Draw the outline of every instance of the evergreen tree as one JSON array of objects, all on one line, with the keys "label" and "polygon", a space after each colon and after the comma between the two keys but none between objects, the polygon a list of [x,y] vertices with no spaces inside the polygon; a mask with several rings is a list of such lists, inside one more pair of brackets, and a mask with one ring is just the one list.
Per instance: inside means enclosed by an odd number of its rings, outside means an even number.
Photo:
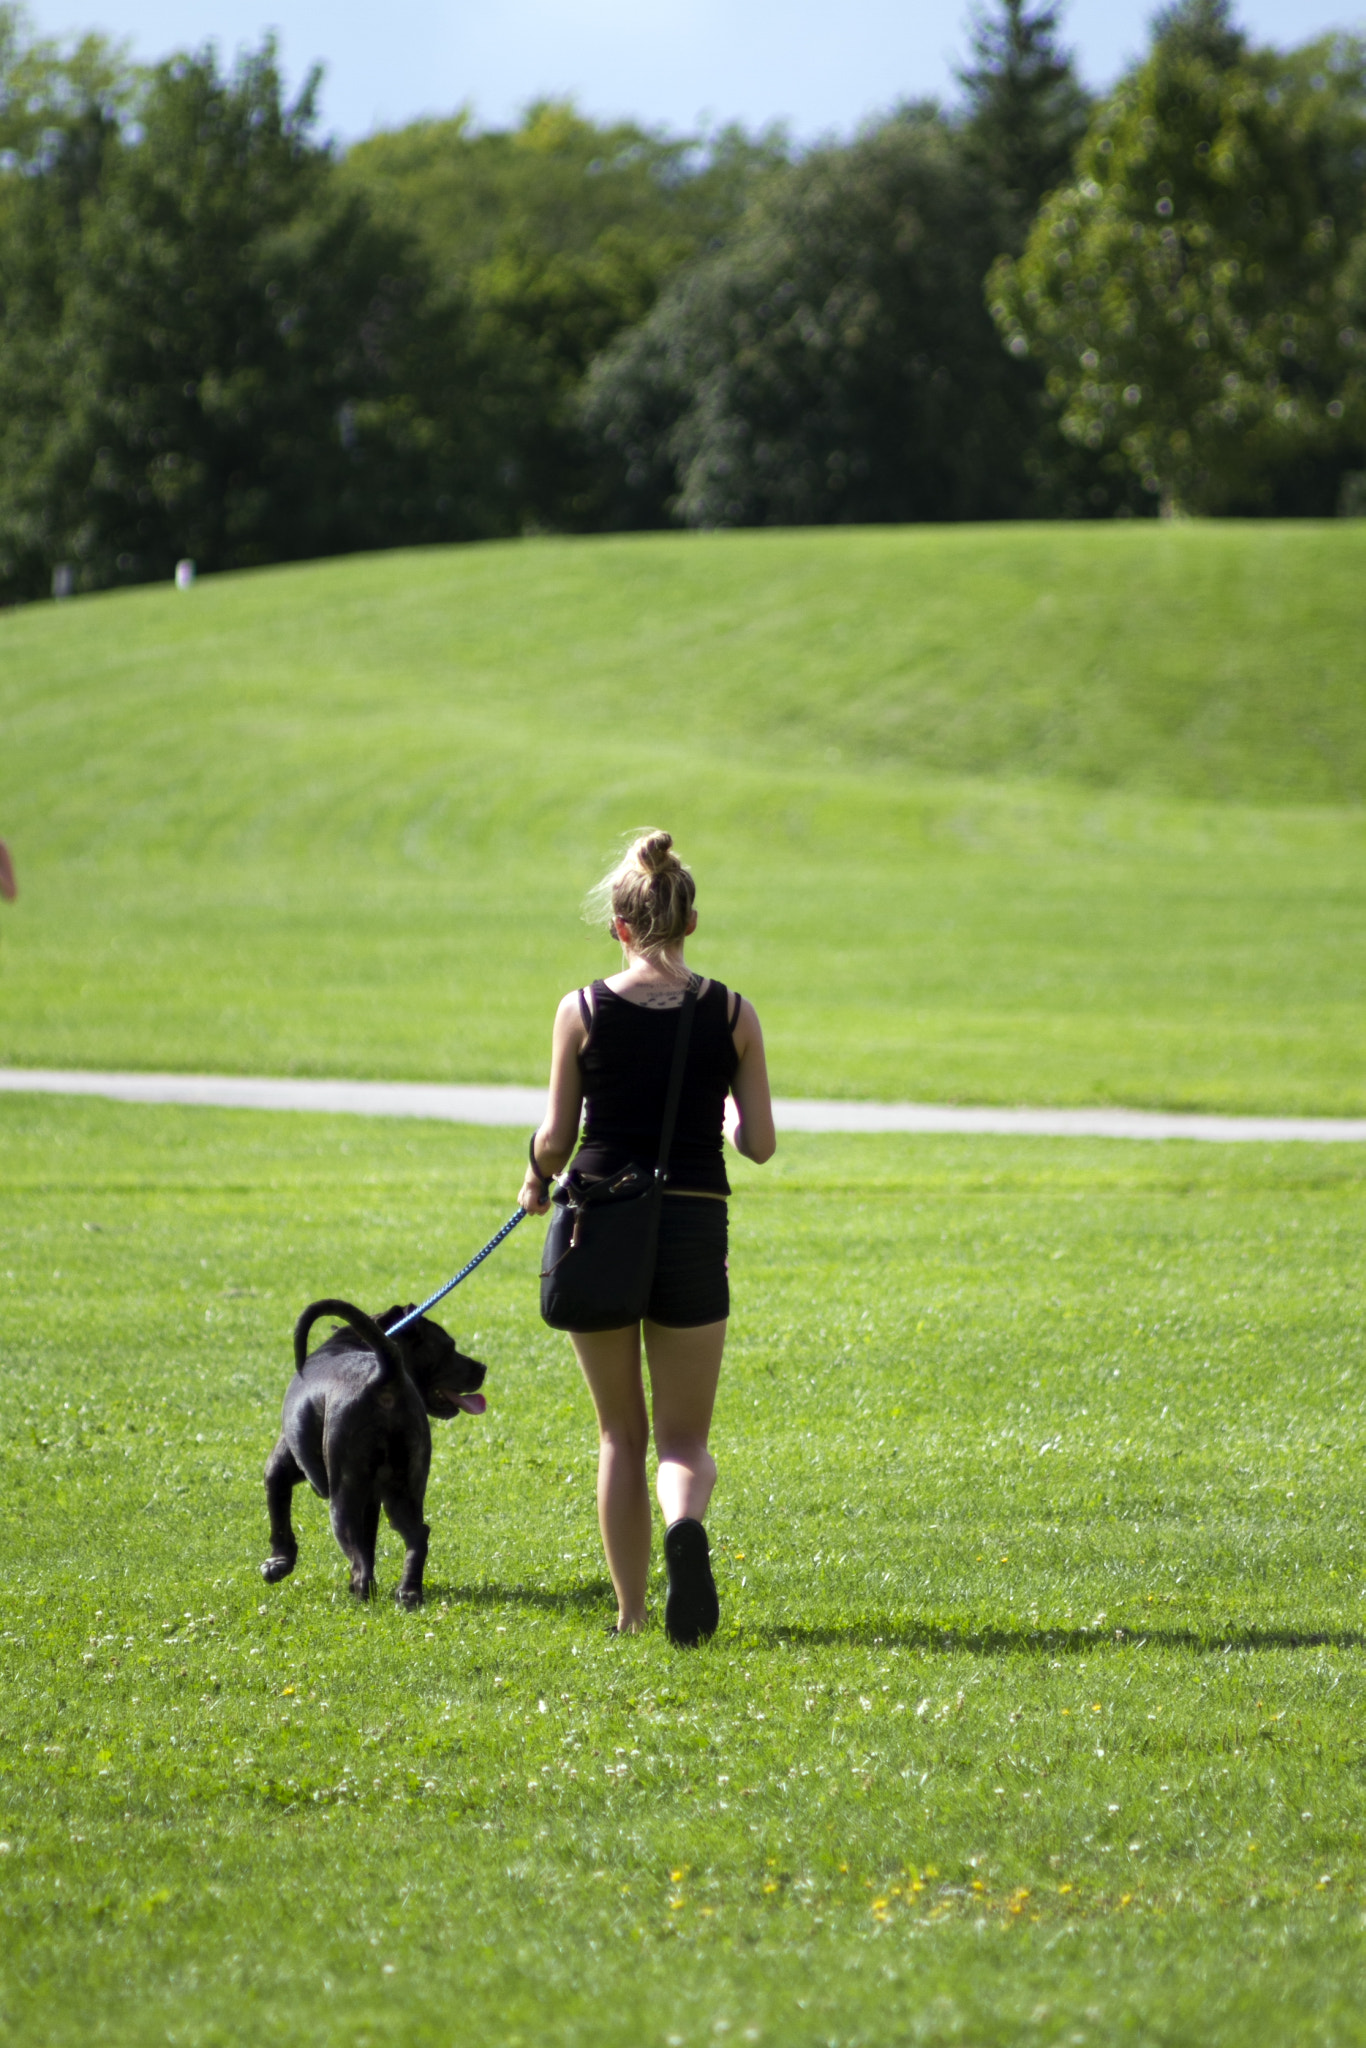
[{"label": "evergreen tree", "polygon": [[1077,78],[1071,55],[1058,44],[1059,0],[1031,11],[1024,0],[1000,0],[998,14],[975,13],[970,30],[971,63],[957,72],[967,100],[966,137],[970,153],[1007,200],[1014,246],[1021,247],[1028,224],[1044,196],[1067,177],[1073,152],[1086,127],[1089,101]]},{"label": "evergreen tree", "polygon": [[1247,53],[1247,38],[1234,19],[1231,0],[1175,0],[1156,14],[1152,26],[1154,49],[1173,59],[1192,59],[1224,71],[1233,68]]}]

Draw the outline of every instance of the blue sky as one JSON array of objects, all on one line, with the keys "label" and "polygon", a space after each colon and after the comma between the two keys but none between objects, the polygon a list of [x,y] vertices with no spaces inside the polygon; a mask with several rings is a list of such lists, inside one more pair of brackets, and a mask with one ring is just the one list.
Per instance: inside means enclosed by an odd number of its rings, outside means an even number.
[{"label": "blue sky", "polygon": [[[500,126],[536,96],[572,93],[587,112],[604,117],[628,115],[678,131],[733,118],[753,128],[782,119],[800,139],[850,130],[861,118],[903,97],[951,91],[953,62],[961,55],[966,4],[932,5],[920,0],[659,0],[336,0],[29,0],[29,18],[46,34],[94,27],[128,42],[145,59],[213,39],[226,54],[274,28],[292,81],[316,58],[326,66],[323,106],[326,126],[343,139],[471,102],[483,123]],[[1142,46],[1150,7],[1127,0],[1070,0],[1063,25],[1089,83],[1105,85]],[[1366,0],[1242,0],[1238,17],[1258,39],[1286,46],[1337,27],[1366,31]]]}]

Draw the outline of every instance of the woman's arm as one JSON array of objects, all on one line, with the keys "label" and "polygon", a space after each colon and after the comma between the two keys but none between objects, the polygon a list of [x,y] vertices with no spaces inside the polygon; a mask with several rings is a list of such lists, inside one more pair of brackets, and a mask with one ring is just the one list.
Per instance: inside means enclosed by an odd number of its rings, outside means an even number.
[{"label": "woman's arm", "polygon": [[762,1031],[755,1009],[743,999],[733,1036],[739,1062],[726,1109],[725,1132],[738,1152],[758,1165],[767,1162],[776,1151],[776,1137]]},{"label": "woman's arm", "polygon": [[[558,1007],[553,1030],[551,1066],[546,1116],[534,1136],[535,1159],[544,1174],[557,1173],[570,1159],[577,1141],[582,1109],[583,1091],[579,1057],[586,1040],[576,991],[565,996]],[[550,1205],[542,1183],[529,1164],[519,1199],[520,1206],[529,1213],[544,1214]]]}]

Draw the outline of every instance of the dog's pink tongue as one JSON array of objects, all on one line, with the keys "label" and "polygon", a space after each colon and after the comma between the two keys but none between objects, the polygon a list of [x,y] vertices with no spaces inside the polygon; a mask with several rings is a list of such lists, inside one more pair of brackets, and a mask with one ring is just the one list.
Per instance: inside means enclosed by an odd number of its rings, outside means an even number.
[{"label": "dog's pink tongue", "polygon": [[476,1415],[484,1413],[487,1407],[487,1400],[481,1393],[468,1393],[457,1396],[457,1405],[465,1412]]}]

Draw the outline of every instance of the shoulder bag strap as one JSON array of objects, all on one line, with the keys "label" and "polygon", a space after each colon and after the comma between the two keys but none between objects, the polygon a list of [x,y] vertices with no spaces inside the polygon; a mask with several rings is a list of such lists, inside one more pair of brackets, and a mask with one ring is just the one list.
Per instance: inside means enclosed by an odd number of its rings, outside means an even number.
[{"label": "shoulder bag strap", "polygon": [[661,1131],[656,1177],[661,1183],[668,1180],[667,1170],[680,1098],[687,1053],[698,996],[699,984],[695,976],[680,1009],[669,1083]]}]

